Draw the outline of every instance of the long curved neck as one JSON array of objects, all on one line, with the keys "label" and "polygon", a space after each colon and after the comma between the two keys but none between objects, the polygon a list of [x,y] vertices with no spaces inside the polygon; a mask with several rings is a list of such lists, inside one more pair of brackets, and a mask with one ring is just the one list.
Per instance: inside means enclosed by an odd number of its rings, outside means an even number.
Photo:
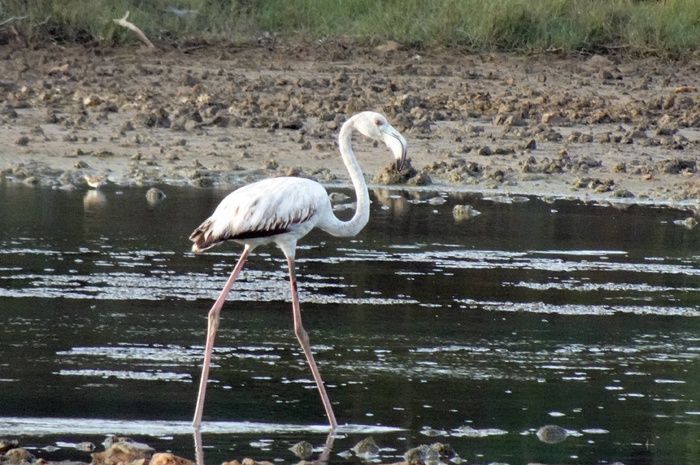
[{"label": "long curved neck", "polygon": [[350,178],[355,190],[357,202],[355,213],[351,219],[347,221],[340,221],[331,211],[328,223],[323,229],[336,236],[353,236],[359,233],[367,223],[369,219],[370,203],[368,190],[360,167],[356,159],[351,145],[353,129],[353,120],[352,118],[343,125],[339,134],[339,147],[342,158],[345,165],[348,170]]}]

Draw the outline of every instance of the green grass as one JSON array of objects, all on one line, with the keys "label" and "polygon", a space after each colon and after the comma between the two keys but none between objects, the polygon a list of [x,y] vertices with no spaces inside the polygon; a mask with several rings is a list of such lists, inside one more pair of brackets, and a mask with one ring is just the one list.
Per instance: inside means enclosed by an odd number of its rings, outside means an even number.
[{"label": "green grass", "polygon": [[[409,47],[423,48],[440,45],[468,47],[479,50],[514,50],[521,51],[555,49],[567,51],[604,51],[612,47],[636,52],[689,55],[700,49],[700,1],[692,0],[140,0],[0,0],[0,22],[14,16],[20,18],[9,23],[29,42],[57,41],[113,45],[136,40],[132,33],[115,25],[111,20],[122,16],[126,10],[131,12],[130,20],[152,39],[178,43],[193,39],[199,40],[245,42],[265,32],[281,37],[308,40],[339,37],[365,44],[376,44],[393,39]],[[197,13],[179,17],[167,10],[171,7],[193,10]]]}]

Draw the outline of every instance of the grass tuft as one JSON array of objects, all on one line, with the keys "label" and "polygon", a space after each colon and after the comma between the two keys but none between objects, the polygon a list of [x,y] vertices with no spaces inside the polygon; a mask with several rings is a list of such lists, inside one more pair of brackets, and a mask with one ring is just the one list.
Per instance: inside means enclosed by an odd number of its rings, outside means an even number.
[{"label": "grass tuft", "polygon": [[11,26],[29,42],[51,41],[111,45],[137,41],[132,34],[112,23],[112,19],[121,17],[127,10],[131,12],[130,20],[136,24],[152,39],[178,43],[192,39],[209,40],[248,41],[265,32],[278,36],[310,40],[341,36],[362,43],[377,43],[392,39],[408,46],[427,47],[438,45],[464,46],[476,49],[523,50],[603,51],[612,47],[636,51],[666,54],[688,55],[700,48],[700,1],[693,0],[293,0],[102,0],[0,0],[0,22],[15,17],[6,27]]}]

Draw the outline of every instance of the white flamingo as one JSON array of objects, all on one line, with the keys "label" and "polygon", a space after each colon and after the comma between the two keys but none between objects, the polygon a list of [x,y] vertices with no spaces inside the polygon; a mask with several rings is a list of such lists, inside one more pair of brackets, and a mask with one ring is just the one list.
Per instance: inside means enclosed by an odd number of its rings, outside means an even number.
[{"label": "white flamingo", "polygon": [[347,168],[357,196],[356,214],[348,221],[341,221],[335,216],[326,190],[318,183],[307,179],[292,177],[282,177],[263,180],[237,189],[222,200],[213,214],[194,231],[189,239],[194,242],[192,252],[198,253],[226,240],[232,240],[245,246],[234,269],[208,315],[208,330],[200,385],[193,423],[194,428],[200,428],[215,334],[218,327],[221,308],[248,256],[257,246],[275,242],[286,256],[289,267],[295,334],[302,347],[318,388],[332,431],[337,427],[337,422],[310,348],[308,335],[302,325],[295,270],[295,252],[297,241],[313,229],[317,227],[335,236],[353,236],[359,233],[368,221],[370,200],[366,184],[351,146],[352,132],[357,131],[369,138],[379,141],[383,140],[394,154],[397,170],[401,170],[406,159],[406,142],[403,136],[391,126],[383,115],[372,112],[363,112],[352,117],[343,124],[339,134],[339,147],[343,161]]}]

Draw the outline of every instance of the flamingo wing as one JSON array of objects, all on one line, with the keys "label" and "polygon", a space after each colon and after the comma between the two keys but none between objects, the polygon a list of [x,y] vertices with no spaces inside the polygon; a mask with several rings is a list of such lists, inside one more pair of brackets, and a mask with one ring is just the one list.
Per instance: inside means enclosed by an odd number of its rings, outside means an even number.
[{"label": "flamingo wing", "polygon": [[319,183],[306,179],[289,177],[291,178],[274,178],[261,181],[240,188],[228,195],[219,205],[213,214],[192,233],[190,240],[194,242],[193,251],[200,252],[226,240],[242,240],[271,237],[299,230],[299,237],[305,235],[315,224],[321,211],[325,208],[330,208],[330,203],[326,191]]}]

